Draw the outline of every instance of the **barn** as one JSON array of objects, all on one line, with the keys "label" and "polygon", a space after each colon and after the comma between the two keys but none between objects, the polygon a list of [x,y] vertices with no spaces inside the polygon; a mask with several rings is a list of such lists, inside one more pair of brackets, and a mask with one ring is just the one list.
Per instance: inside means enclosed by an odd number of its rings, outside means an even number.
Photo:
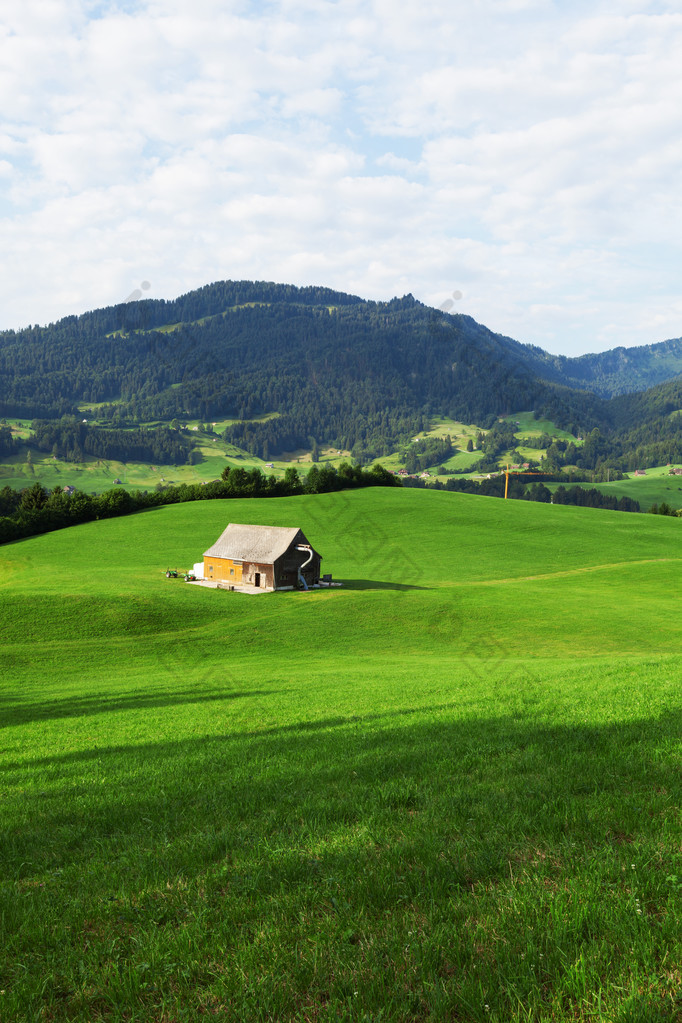
[{"label": "barn", "polygon": [[320,582],[321,555],[314,550],[300,528],[253,525],[230,523],[220,537],[204,554],[204,579],[225,584],[236,585],[248,585],[267,590],[290,588],[308,589]]}]

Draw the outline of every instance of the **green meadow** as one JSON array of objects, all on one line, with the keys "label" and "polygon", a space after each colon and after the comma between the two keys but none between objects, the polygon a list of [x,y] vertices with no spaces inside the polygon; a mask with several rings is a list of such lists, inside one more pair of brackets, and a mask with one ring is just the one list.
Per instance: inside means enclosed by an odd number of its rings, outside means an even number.
[{"label": "green meadow", "polygon": [[[0,548],[0,1020],[5,1021],[337,1021],[442,1021],[662,1023],[682,1018],[681,644],[679,602],[682,536],[676,519],[413,490],[378,489],[286,499],[196,502],[88,524]],[[229,521],[301,526],[342,588],[252,596],[211,590],[164,578],[166,569],[196,562]]]},{"label": "green meadow", "polygon": [[[28,466],[26,452],[6,457],[6,461],[0,465],[0,487],[7,485],[19,490],[29,487],[37,481],[48,490],[69,485],[88,493],[100,493],[114,488],[117,479],[129,490],[148,490],[158,486],[202,483],[219,478],[226,466],[250,469],[255,467],[281,477],[290,464],[308,463],[302,470],[310,468],[311,461],[309,453],[294,454],[289,459],[275,461],[271,470],[267,469],[264,461],[222,441],[213,442],[209,437],[195,442],[194,447],[199,453],[201,460],[194,465],[170,465],[102,459],[86,456],[82,462],[68,462],[31,447],[32,464]],[[336,465],[345,460],[341,456],[324,460]]]},{"label": "green meadow", "polygon": [[[20,490],[38,481],[47,489],[68,485],[90,493],[101,493],[115,486],[114,480],[119,479],[122,485],[131,490],[151,489],[158,485],[196,484],[219,478],[225,466],[236,466],[248,469],[257,468],[281,477],[291,465],[305,472],[312,466],[312,452],[308,448],[285,452],[268,462],[224,441],[221,435],[227,426],[238,420],[225,419],[211,423],[214,434],[203,433],[199,419],[183,420],[197,458],[195,465],[155,465],[133,461],[125,462],[86,456],[81,463],[69,462],[42,451],[35,447],[30,447],[31,461],[28,465],[26,448],[0,462],[0,486],[8,485]],[[458,451],[443,463],[449,471],[473,469],[482,456],[481,450],[468,453],[465,449],[468,439],[476,439],[480,428],[445,418],[436,418],[429,430],[419,434],[421,438],[450,434]],[[351,451],[322,446],[319,452],[319,466],[326,464],[336,467],[351,460]],[[31,439],[31,420],[13,420],[10,424],[14,436],[23,440]],[[402,452],[396,451],[380,459],[386,469],[395,470],[404,467]],[[95,425],[106,426],[106,421],[96,419],[97,405],[83,405],[79,408]],[[163,420],[139,424],[149,428],[171,425]],[[252,419],[258,423],[276,417],[275,412]],[[440,464],[431,467],[431,475],[437,475]]]},{"label": "green meadow", "polygon": [[[27,461],[29,448],[22,448],[19,453],[7,456],[0,464],[0,487],[7,486],[20,490],[39,482],[48,490],[69,485],[89,493],[101,493],[115,487],[115,479],[129,490],[148,490],[158,486],[202,483],[219,478],[226,466],[260,470],[281,477],[291,465],[305,473],[312,465],[311,451],[304,450],[282,453],[278,459],[268,462],[216,437],[193,430],[197,424],[195,420],[188,424],[193,451],[198,459],[194,465],[155,464],[133,461],[123,461],[85,456],[81,462],[70,462],[30,446],[31,462]],[[350,452],[325,448],[320,451],[319,464],[339,465],[350,460]],[[30,424],[18,427],[13,420],[12,433],[27,440],[30,436]],[[215,424],[217,429],[224,429],[228,421]],[[148,426],[168,425],[157,423]]]},{"label": "green meadow", "polygon": [[515,413],[511,415],[503,417],[506,421],[511,421],[517,424],[516,436],[521,440],[540,436],[545,433],[562,440],[578,441],[574,435],[556,426],[552,421],[545,419],[536,419],[532,411]]},{"label": "green meadow", "polygon": [[[235,420],[225,419],[209,424],[217,435],[203,434],[199,419],[184,421],[198,459],[195,465],[155,465],[133,461],[125,462],[87,457],[80,463],[69,462],[31,447],[31,465],[27,464],[27,449],[6,458],[0,465],[0,485],[22,490],[37,481],[48,489],[69,485],[90,493],[100,493],[115,486],[114,480],[118,479],[129,490],[146,490],[158,486],[202,483],[218,478],[226,465],[260,469],[282,477],[291,464],[305,473],[312,464],[312,452],[307,449],[281,453],[279,458],[268,462],[224,441],[220,435]],[[447,459],[428,467],[430,474],[445,482],[450,474],[476,475],[476,466],[483,456],[481,449],[466,452],[469,439],[476,445],[476,437],[483,431],[474,424],[466,424],[447,417],[435,417],[428,430],[421,431],[416,439],[451,436],[456,452]],[[506,418],[519,423],[517,451],[525,459],[536,459],[542,455],[541,450],[524,447],[524,440],[546,433],[564,439],[571,439],[571,435],[560,429],[548,420],[535,420],[532,412],[520,412]],[[319,454],[319,464],[339,465],[351,459],[351,451],[323,447]],[[405,467],[404,454],[397,450],[379,459],[382,465],[392,472]],[[12,420],[10,426],[15,437],[27,440],[31,434],[31,420]],[[105,422],[96,418],[97,405],[80,405],[80,411],[89,415],[91,423],[103,426]],[[150,428],[171,425],[163,420],[140,424]],[[512,460],[510,450],[499,461],[504,466]],[[272,413],[254,418],[254,422],[264,421],[276,415]],[[438,473],[442,465],[446,470],[445,476]]]},{"label": "green meadow", "polygon": [[[619,498],[625,495],[639,502],[642,511],[647,511],[655,504],[666,503],[675,509],[682,508],[682,477],[670,474],[669,467],[663,466],[646,469],[646,475],[637,477],[630,473],[628,479],[604,483],[584,483],[580,485],[587,489],[594,488],[605,494],[613,495]],[[547,484],[552,491],[557,488],[558,484]]]}]

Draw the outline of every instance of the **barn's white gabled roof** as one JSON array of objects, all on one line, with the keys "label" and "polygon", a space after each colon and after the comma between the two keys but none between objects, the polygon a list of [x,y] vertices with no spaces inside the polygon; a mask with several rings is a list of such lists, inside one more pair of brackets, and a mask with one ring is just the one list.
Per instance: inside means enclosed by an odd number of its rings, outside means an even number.
[{"label": "barn's white gabled roof", "polygon": [[[300,533],[300,529],[296,527],[284,527],[238,524],[230,523],[216,542],[205,552],[204,556],[270,564],[283,555]],[[300,540],[304,540],[302,533]]]}]

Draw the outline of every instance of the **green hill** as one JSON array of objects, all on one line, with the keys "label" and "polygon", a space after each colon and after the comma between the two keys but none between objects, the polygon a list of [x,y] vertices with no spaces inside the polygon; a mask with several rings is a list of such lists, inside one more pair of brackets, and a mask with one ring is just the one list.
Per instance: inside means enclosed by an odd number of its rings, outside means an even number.
[{"label": "green hill", "polygon": [[[677,598],[682,538],[675,520],[419,491],[375,490],[304,498],[193,503],[73,528],[4,547],[0,594],[3,645],[0,862],[0,1018],[10,1020],[220,1019],[551,1020],[673,1020],[679,1012],[679,916],[682,869],[679,840],[680,632]],[[164,578],[166,566],[188,567],[230,520],[301,526],[343,588],[253,597],[198,588]]]},{"label": "green hill", "polygon": [[[227,440],[265,459],[317,442],[373,458],[393,452],[398,444],[428,426],[433,414],[480,425],[520,408],[542,408],[564,428],[578,422],[588,428],[603,422],[602,402],[587,392],[573,390],[537,377],[528,347],[496,334],[466,316],[451,316],[423,305],[409,295],[386,302],[371,302],[325,289],[289,287],[266,282],[217,282],[170,302],[147,300],[100,310],[43,327],[0,333],[0,416],[52,419],[79,411],[77,426],[92,413],[113,426],[157,420],[239,420],[227,431]],[[63,442],[69,450],[94,453],[84,427]]]},{"label": "green hill", "polygon": [[577,357],[554,356],[535,348],[531,349],[538,375],[559,380],[567,386],[582,389],[587,389],[605,398],[609,398],[634,392],[647,390],[682,374],[682,337],[652,344],[630,348],[619,347],[605,352],[588,354]]},{"label": "green hill", "polygon": [[[224,442],[268,463],[293,451],[341,450],[364,462],[388,457],[439,420],[448,419],[487,428],[520,409],[531,409],[572,436],[586,436],[598,427],[603,437],[601,460],[610,459],[610,468],[623,468],[631,460],[649,466],[682,459],[682,424],[671,423],[668,414],[681,408],[679,373],[682,369],[682,342],[674,340],[640,348],[567,359],[495,333],[468,317],[429,308],[409,295],[378,303],[325,288],[299,288],[267,282],[227,281],[210,284],[171,301],[145,299],[66,318],[48,326],[0,333],[0,417],[33,420],[35,443],[50,456],[78,463],[86,459],[180,465],[192,464],[193,448],[179,430],[186,423],[221,423]],[[461,469],[471,464],[464,452],[442,452],[441,461]],[[0,418],[0,457],[14,454],[12,438]],[[587,469],[599,469],[596,451]]]}]

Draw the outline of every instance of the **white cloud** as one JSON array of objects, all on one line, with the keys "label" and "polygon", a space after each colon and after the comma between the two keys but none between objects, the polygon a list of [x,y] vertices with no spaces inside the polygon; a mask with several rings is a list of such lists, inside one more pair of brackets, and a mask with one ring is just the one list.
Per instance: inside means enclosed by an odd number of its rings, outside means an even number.
[{"label": "white cloud", "polygon": [[682,208],[678,185],[682,168],[682,82],[677,69],[682,17],[672,2],[576,3],[561,9],[545,0],[482,0],[472,3],[291,0],[255,5],[242,0],[142,1],[29,0],[13,7],[0,34],[0,127],[1,327],[17,326],[119,301],[146,279],[153,283],[148,295],[166,298],[225,276],[324,284],[379,299],[408,291],[438,305],[456,289],[464,295],[455,307],[505,334],[567,352],[649,342],[682,333],[679,266]]}]

